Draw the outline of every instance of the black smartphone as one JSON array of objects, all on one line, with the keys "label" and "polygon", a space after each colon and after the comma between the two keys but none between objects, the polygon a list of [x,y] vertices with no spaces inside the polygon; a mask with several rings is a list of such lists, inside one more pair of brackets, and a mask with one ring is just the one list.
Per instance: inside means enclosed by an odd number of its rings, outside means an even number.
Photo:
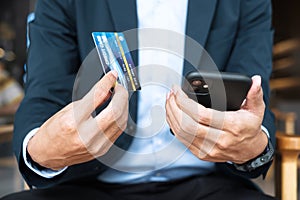
[{"label": "black smartphone", "polygon": [[249,77],[238,73],[220,72],[200,71],[196,71],[188,74],[186,76],[182,86],[184,92],[192,99],[206,107],[211,108],[222,111],[232,111],[239,110],[252,84],[252,79]]}]

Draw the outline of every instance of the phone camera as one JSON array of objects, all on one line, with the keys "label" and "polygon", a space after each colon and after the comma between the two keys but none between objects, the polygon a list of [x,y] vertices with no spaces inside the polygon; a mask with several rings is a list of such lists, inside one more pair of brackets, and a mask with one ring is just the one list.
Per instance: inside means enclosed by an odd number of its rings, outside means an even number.
[{"label": "phone camera", "polygon": [[208,91],[209,87],[207,83],[206,83],[202,80],[192,80],[190,84],[194,92],[198,93],[199,94],[206,94],[210,91]]}]

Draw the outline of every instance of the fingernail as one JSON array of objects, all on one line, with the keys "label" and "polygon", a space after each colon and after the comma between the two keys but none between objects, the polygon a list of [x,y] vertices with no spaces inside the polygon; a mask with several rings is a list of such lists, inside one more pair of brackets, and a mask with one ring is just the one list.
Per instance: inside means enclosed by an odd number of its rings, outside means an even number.
[{"label": "fingernail", "polygon": [[118,78],[118,74],[116,70],[112,70],[114,71],[111,71],[113,76],[116,78]]},{"label": "fingernail", "polygon": [[169,100],[170,96],[170,92],[168,92],[166,96],[166,99]]},{"label": "fingernail", "polygon": [[259,86],[260,84],[261,86],[261,76],[259,75],[254,75],[252,78],[253,82],[254,81],[256,80]]},{"label": "fingernail", "polygon": [[179,91],[178,86],[174,85],[172,89],[173,94],[175,94],[175,96],[178,92]]},{"label": "fingernail", "polygon": [[173,90],[172,89],[168,92],[167,96],[167,100],[170,99],[171,95],[173,94]]}]

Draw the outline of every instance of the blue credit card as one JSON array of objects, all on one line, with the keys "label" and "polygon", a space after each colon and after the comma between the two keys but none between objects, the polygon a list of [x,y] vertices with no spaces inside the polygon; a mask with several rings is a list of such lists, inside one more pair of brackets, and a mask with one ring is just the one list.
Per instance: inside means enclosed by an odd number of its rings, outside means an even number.
[{"label": "blue credit card", "polygon": [[96,46],[99,57],[102,64],[103,70],[106,73],[112,70],[116,70],[118,73],[118,82],[124,86],[128,91],[136,91],[141,89],[140,83],[137,74],[136,68],[133,61],[125,38],[123,33],[115,32],[93,32],[92,34],[94,42]]}]

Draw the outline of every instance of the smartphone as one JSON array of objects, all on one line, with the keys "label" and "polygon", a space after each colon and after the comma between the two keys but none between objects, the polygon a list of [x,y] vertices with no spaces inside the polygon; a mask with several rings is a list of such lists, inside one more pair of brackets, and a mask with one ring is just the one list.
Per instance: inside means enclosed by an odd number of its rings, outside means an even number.
[{"label": "smartphone", "polygon": [[208,108],[212,108],[216,110],[225,111],[234,111],[239,110],[242,104],[245,99],[250,88],[252,84],[252,79],[249,77],[242,74],[225,72],[196,71],[194,71],[186,75],[185,79],[182,86],[184,92],[192,99],[199,103]]}]

